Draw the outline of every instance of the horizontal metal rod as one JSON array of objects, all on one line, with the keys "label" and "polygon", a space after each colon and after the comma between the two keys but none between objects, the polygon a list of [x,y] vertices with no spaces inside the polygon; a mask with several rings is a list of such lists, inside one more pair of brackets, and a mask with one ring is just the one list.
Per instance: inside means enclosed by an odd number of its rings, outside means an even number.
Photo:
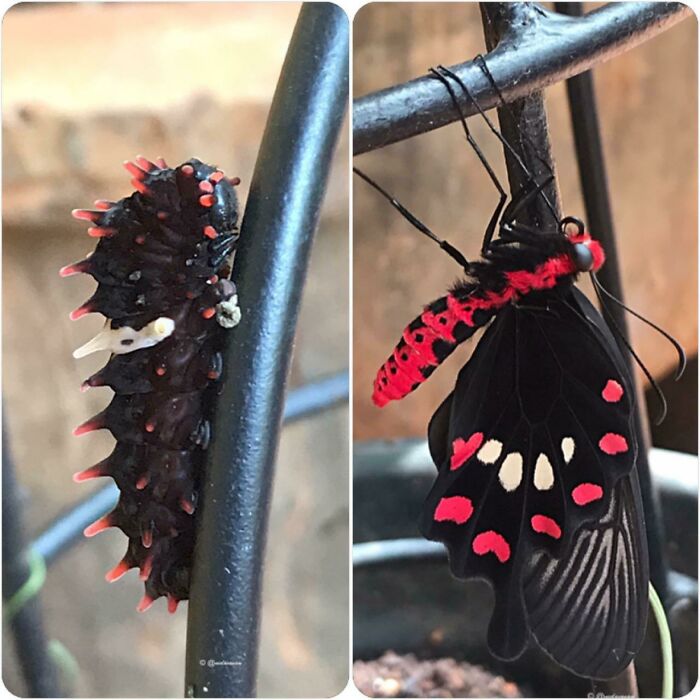
[{"label": "horizontal metal rod", "polygon": [[[506,101],[511,102],[565,79],[569,78],[640,44],[693,14],[691,8],[679,2],[612,2],[580,18],[572,18],[549,11],[533,3],[518,3],[528,7],[526,24],[513,25],[511,32],[488,57],[488,66]],[[457,117],[449,95],[441,83],[427,75],[405,83],[357,98],[353,106],[353,148],[357,155],[433,130],[455,121]],[[450,67],[466,84],[482,109],[490,109],[499,105],[499,98],[479,67],[472,61]],[[475,106],[460,92],[461,106],[466,115],[476,114]]]},{"label": "horizontal metal rod", "polygon": [[[82,532],[87,526],[113,509],[119,497],[119,492],[114,482],[98,490],[60,514],[32,543],[31,548],[44,559],[47,566],[70,547],[82,540]],[[349,378],[346,370],[299,387],[290,391],[286,401],[283,420],[287,424],[303,419],[328,409],[347,400],[349,393]]]}]

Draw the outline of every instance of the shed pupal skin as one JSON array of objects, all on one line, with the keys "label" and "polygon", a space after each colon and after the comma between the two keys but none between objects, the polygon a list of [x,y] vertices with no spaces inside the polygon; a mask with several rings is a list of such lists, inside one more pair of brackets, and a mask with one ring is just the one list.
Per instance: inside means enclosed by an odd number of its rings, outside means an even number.
[{"label": "shed pupal skin", "polygon": [[114,354],[126,354],[137,350],[154,346],[173,334],[175,327],[175,321],[167,317],[160,317],[138,330],[126,325],[116,328],[111,328],[111,321],[107,321],[104,328],[96,336],[73,352],[73,357],[77,359],[98,351],[107,350]]}]

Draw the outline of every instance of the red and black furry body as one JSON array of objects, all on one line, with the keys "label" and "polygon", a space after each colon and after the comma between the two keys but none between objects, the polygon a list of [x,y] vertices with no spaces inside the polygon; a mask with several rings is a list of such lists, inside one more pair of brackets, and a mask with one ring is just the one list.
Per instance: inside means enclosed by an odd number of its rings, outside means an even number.
[{"label": "red and black furry body", "polygon": [[[116,508],[85,531],[90,536],[111,525],[120,528],[130,540],[124,558],[106,577],[114,581],[131,568],[138,567],[147,592],[138,608],[143,611],[158,597],[167,595],[171,612],[180,600],[187,599],[194,541],[194,517],[204,456],[210,436],[209,415],[215,383],[222,371],[222,327],[217,321],[227,304],[235,301],[235,285],[225,277],[237,237],[238,206],[234,186],[238,180],[227,180],[221,171],[194,159],[170,169],[160,158],[155,164],[141,157],[126,165],[138,191],[116,203],[97,201],[97,211],[75,210],[74,216],[91,222],[90,234],[100,239],[95,251],[85,260],[62,269],[61,274],[88,273],[98,282],[96,293],[70,316],[74,319],[91,312],[102,313],[109,323],[99,338],[108,339],[92,349],[110,349],[113,353],[105,366],[84,382],[83,387],[109,386],[116,394],[105,410],[76,429],[76,435],[105,427],[118,441],[110,457],[75,476],[77,481],[98,476],[112,476],[121,492]],[[161,338],[152,328],[165,333]]]},{"label": "red and black furry body", "polygon": [[470,264],[467,269],[468,279],[454,286],[448,295],[440,298],[428,305],[422,314],[408,325],[393,353],[380,369],[374,383],[373,402],[380,407],[392,400],[400,399],[417,388],[452,351],[490,321],[499,310],[509,303],[514,303],[533,293],[566,287],[574,282],[578,272],[573,251],[575,244],[585,244],[592,253],[594,270],[604,263],[604,253],[599,243],[583,233],[570,236],[556,234],[539,236],[537,246],[514,242],[492,246],[488,258]]},{"label": "red and black furry body", "polygon": [[487,327],[451,393],[434,414],[428,430],[428,445],[438,473],[422,512],[421,529],[426,538],[442,542],[448,549],[451,572],[459,578],[486,578],[494,589],[495,603],[487,638],[491,652],[506,661],[519,657],[532,638],[559,663],[580,675],[604,679],[619,674],[636,654],[644,637],[647,613],[648,563],[643,514],[636,471],[637,443],[633,425],[630,380],[613,337],[599,313],[573,284],[580,272],[595,271],[605,262],[602,247],[579,227],[577,233],[566,235],[564,219],[557,234],[501,225],[501,238],[488,244],[483,260],[465,265],[467,280],[433,303],[406,328],[394,352],[377,373],[372,400],[380,407],[416,389],[455,348],[481,327]]}]

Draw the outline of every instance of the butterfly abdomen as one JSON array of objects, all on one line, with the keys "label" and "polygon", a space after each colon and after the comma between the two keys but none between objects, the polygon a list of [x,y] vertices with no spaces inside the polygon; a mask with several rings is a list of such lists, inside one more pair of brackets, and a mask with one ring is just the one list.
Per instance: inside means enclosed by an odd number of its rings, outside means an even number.
[{"label": "butterfly abdomen", "polygon": [[210,439],[209,415],[213,384],[222,375],[222,327],[236,325],[239,316],[234,284],[226,278],[228,261],[237,239],[237,202],[234,186],[238,180],[227,181],[222,172],[193,158],[173,170],[160,160],[155,163],[139,158],[126,164],[137,192],[117,202],[98,201],[96,211],[76,210],[73,216],[91,222],[90,235],[100,238],[96,249],[87,259],[62,269],[63,277],[80,272],[90,274],[99,284],[94,296],[70,315],[74,319],[95,311],[109,319],[104,331],[76,352],[76,358],[100,349],[113,352],[107,364],[84,382],[83,388],[109,386],[116,394],[105,410],[75,429],[76,435],[108,428],[118,442],[111,456],[75,476],[77,481],[100,476],[112,476],[121,492],[116,509],[86,529],[88,536],[115,525],[129,537],[128,550],[120,563],[106,575],[111,582],[136,566],[147,590],[138,608],[144,611],[157,597],[168,596],[171,612],[180,600],[187,598],[194,537],[194,515],[204,454]]},{"label": "butterfly abdomen", "polygon": [[[545,258],[534,258],[529,266],[523,266],[523,255],[520,249],[504,247],[499,252],[499,262],[487,259],[474,264],[468,269],[473,281],[457,284],[449,294],[433,302],[405,330],[394,351],[377,373],[372,399],[380,408],[392,400],[401,399],[414,390],[431,375],[435,368],[445,360],[459,344],[471,337],[476,330],[486,325],[504,305],[519,301],[531,293],[549,290],[574,279],[578,270],[570,254],[559,251]],[[586,242],[594,252],[597,268],[602,264],[603,255],[601,246],[586,234],[568,239],[573,242]],[[520,267],[508,268],[510,256],[519,261]]]}]

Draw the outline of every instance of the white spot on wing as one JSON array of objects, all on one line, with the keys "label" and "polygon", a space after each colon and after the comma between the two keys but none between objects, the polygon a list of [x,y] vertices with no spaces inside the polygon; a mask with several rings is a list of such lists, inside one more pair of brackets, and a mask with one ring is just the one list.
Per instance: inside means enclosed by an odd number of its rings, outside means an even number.
[{"label": "white spot on wing", "polygon": [[571,461],[575,451],[575,440],[571,437],[563,437],[561,444],[561,449],[564,460],[567,464]]},{"label": "white spot on wing", "polygon": [[516,452],[512,452],[507,455],[499,471],[498,476],[501,484],[506,491],[514,491],[519,485],[522,479],[522,472],[523,460],[522,455]]},{"label": "white spot on wing", "polygon": [[537,459],[535,467],[534,477],[533,481],[536,488],[541,491],[550,489],[554,483],[554,474],[551,463],[544,453],[540,453]]},{"label": "white spot on wing", "polygon": [[477,458],[482,462],[486,464],[492,464],[497,461],[501,453],[503,445],[500,441],[494,439],[490,439],[480,449],[477,454]]}]

